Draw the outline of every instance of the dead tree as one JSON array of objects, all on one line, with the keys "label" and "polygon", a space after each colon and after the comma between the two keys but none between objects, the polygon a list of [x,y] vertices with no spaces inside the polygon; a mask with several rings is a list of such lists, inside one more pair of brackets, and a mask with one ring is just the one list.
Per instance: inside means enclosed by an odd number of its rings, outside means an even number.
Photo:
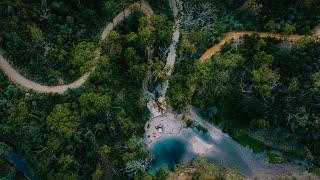
[{"label": "dead tree", "polygon": [[212,27],[217,18],[217,14],[216,16],[217,11],[214,6],[210,3],[205,3],[197,4],[195,5],[188,2],[184,4],[184,16],[182,24],[183,24],[185,28],[189,30],[193,30],[196,28],[208,29]]},{"label": "dead tree", "polygon": [[50,10],[50,6],[48,4],[47,0],[42,0],[41,3],[41,8],[40,21],[46,20],[50,23],[51,22],[50,19],[49,14]]},{"label": "dead tree", "polygon": [[123,169],[124,173],[131,177],[135,177],[137,176],[139,172],[144,172],[149,168],[151,163],[151,159],[149,158],[145,158],[143,159],[131,160],[129,161],[125,164],[125,168]]}]

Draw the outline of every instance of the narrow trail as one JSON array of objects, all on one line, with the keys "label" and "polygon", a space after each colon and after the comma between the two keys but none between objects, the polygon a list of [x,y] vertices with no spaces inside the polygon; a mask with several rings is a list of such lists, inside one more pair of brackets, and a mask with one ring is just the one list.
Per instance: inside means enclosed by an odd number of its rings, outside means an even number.
[{"label": "narrow trail", "polygon": [[[180,36],[180,32],[181,24],[183,16],[182,9],[182,2],[178,0],[170,0],[169,2],[172,10],[173,12],[175,22],[174,25],[173,31],[172,42],[169,48],[168,56],[167,56],[166,60],[166,64],[164,68],[164,70],[169,78],[173,72],[173,68],[176,60],[176,50],[177,46]],[[147,96],[148,101],[147,105],[151,113],[151,118],[154,118],[163,115],[167,108],[167,104],[165,98],[166,94],[169,84],[169,80],[167,79],[166,81],[161,84],[161,88],[159,92],[159,98],[158,96],[157,98],[155,94],[149,92],[146,84],[143,85],[143,89],[145,96],[146,98]]]},{"label": "narrow trail", "polygon": [[281,39],[287,40],[291,42],[295,42],[303,38],[306,38],[315,39],[318,37],[320,37],[320,27],[317,31],[316,29],[314,36],[291,35],[288,36],[280,34],[270,33],[263,32],[259,33],[246,31],[244,32],[231,32],[227,33],[227,34],[223,40],[209,49],[201,56],[199,60],[200,64],[202,64],[207,60],[211,58],[212,56],[221,51],[221,48],[228,42],[232,40],[238,40],[242,38],[246,35],[252,35],[256,33],[257,34],[261,37],[264,38],[268,38],[268,37],[272,38]]},{"label": "narrow trail", "polygon": [[[95,68],[94,68],[89,72],[80,77],[80,78],[69,84],[64,85],[50,86],[43,85],[30,80],[21,75],[18,71],[13,68],[3,56],[0,51],[0,68],[9,78],[13,82],[17,85],[25,89],[31,89],[37,92],[42,93],[56,93],[61,94],[65,93],[69,89],[73,89],[81,87],[87,80],[90,74]],[[146,1],[142,0],[141,3],[135,3],[126,8],[115,17],[114,17],[112,22],[108,23],[103,30],[101,36],[102,40],[106,39],[108,35],[125,17],[130,15],[133,11],[140,11],[144,14],[149,18],[153,15],[153,11],[149,4]],[[100,53],[97,53],[96,59],[100,57]]]},{"label": "narrow trail", "polygon": [[[27,89],[31,89],[37,92],[42,93],[56,93],[61,94],[65,93],[69,89],[73,89],[81,87],[87,80],[90,74],[96,68],[94,68],[89,72],[80,77],[80,78],[69,84],[64,85],[50,86],[43,85],[28,79],[22,75],[10,65],[2,54],[3,54],[0,50],[0,68],[9,78],[12,82],[21,87]],[[139,3],[135,3],[131,5],[117,15],[113,20],[113,22],[108,23],[103,30],[101,35],[101,39],[104,40],[108,35],[125,17],[130,15],[133,11],[140,11],[146,15],[147,17],[151,17],[153,15],[153,11],[149,4],[143,0]],[[174,13],[176,19],[178,19],[175,24],[175,30],[173,34],[173,42],[170,47],[170,50],[168,55],[166,65],[167,73],[170,77],[175,62],[176,54],[176,46],[178,42],[180,35],[180,30],[181,18],[177,18],[179,10],[182,7],[179,1],[170,0],[172,5]],[[223,40],[209,49],[203,54],[199,60],[201,64],[214,55],[219,52],[220,52],[222,47],[228,42],[233,39],[238,40],[245,35],[251,35],[256,32],[229,32]],[[280,39],[286,39],[293,42],[297,41],[304,37],[313,38],[320,37],[320,28],[315,29],[315,36],[308,36],[294,35],[286,36],[281,34],[265,33],[256,33],[261,37],[270,37]],[[165,81],[162,89],[161,96],[164,98],[168,87],[168,81]],[[99,58],[100,54],[98,52],[96,58]]]},{"label": "narrow trail", "polygon": [[[183,16],[182,11],[182,5],[181,1],[176,0],[178,1],[171,0],[170,3],[173,11],[175,22],[175,24],[173,36],[173,41],[171,45],[170,46],[169,51],[166,62],[165,70],[167,70],[167,76],[170,77],[173,71],[174,66],[176,59],[177,54],[176,53],[177,44],[178,44],[180,36],[180,32],[181,24]],[[168,80],[166,80],[162,85],[162,89],[161,96],[164,97],[165,97],[168,87]]]},{"label": "narrow trail", "polygon": [[[300,172],[296,166],[289,165],[285,166],[279,165],[270,165],[265,158],[255,154],[239,144],[226,134],[208,122],[204,120],[192,109],[190,109],[190,116],[198,123],[208,128],[210,136],[213,140],[212,144],[207,145],[203,140],[195,139],[197,144],[201,143],[208,149],[204,152],[200,152],[204,154],[211,149],[209,156],[220,156],[226,160],[231,162],[233,161],[238,163],[240,159],[242,163],[243,161],[249,169],[248,176],[251,177],[268,177],[277,174],[284,174]],[[14,83],[23,88],[33,90],[40,93],[57,93],[62,94],[69,89],[77,88],[83,85],[86,81],[91,73],[95,68],[81,77],[77,80],[67,85],[51,86],[45,86],[30,80],[24,77],[10,65],[0,52],[0,68]],[[180,0],[169,0],[175,16],[175,24],[173,37],[166,63],[167,75],[170,76],[176,59],[176,47],[179,40],[181,19],[179,12],[182,12]],[[130,15],[133,11],[140,11],[148,17],[152,16],[153,12],[150,6],[143,0],[139,3],[134,3],[116,16],[111,23],[108,23],[103,30],[101,35],[101,39],[105,39],[108,35],[125,17]],[[255,32],[229,32],[223,40],[216,45],[206,51],[199,60],[201,64],[217,53],[221,51],[222,46],[233,39],[238,40],[244,36],[253,34]],[[310,38],[316,38],[320,34],[319,29],[315,31],[316,36],[303,36],[297,35],[285,36],[280,34],[264,33],[258,33],[260,37],[270,37],[280,39],[286,39],[293,42],[305,37]],[[169,119],[168,124],[174,124],[174,121],[181,121],[182,117],[175,114],[171,114],[168,116],[160,112],[161,117]],[[164,98],[168,87],[168,80],[162,85],[161,96],[165,102]],[[150,111],[154,111],[159,113],[155,106],[148,106]],[[176,132],[180,132],[183,125],[176,123],[178,127]],[[99,58],[100,54],[98,52],[96,58]],[[162,122],[160,116],[150,118],[159,118]],[[148,122],[145,128],[148,133],[147,127]],[[204,149],[199,148],[199,152]],[[217,153],[219,149],[221,154]],[[175,132],[173,128],[171,132]],[[153,135],[154,131],[149,135]]]}]

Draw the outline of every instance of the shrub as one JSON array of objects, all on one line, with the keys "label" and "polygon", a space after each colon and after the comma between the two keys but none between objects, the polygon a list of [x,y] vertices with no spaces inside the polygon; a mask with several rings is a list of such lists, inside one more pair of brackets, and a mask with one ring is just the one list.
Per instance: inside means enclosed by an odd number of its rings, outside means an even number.
[{"label": "shrub", "polygon": [[241,145],[249,147],[254,153],[259,153],[264,151],[267,150],[267,146],[262,142],[256,138],[253,137],[248,134],[245,130],[241,129],[240,130],[236,130],[236,131],[233,135],[233,136]]},{"label": "shrub", "polygon": [[320,168],[318,167],[314,167],[310,169],[310,173],[311,172],[317,175],[320,175]]},{"label": "shrub", "polygon": [[193,123],[189,118],[186,122],[187,129],[188,128],[192,128],[193,127]]},{"label": "shrub", "polygon": [[269,162],[275,164],[280,164],[285,162],[286,161],[286,157],[285,159],[284,157],[273,154],[269,154]]},{"label": "shrub", "polygon": [[270,124],[269,121],[268,121],[264,119],[255,119],[257,120],[252,120],[250,123],[250,127],[251,129],[256,131],[259,130],[266,130],[270,128]]},{"label": "shrub", "polygon": [[197,125],[195,126],[197,130],[203,132],[205,134],[209,131],[204,127],[200,125]]}]

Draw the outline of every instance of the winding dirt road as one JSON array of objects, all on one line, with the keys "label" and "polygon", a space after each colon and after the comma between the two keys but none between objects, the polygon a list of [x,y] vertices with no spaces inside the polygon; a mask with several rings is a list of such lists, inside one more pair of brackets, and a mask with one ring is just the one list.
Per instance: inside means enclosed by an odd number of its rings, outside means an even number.
[{"label": "winding dirt road", "polygon": [[[84,84],[87,80],[91,72],[86,73],[78,79],[71,83],[66,85],[48,86],[40,84],[36,82],[30,80],[21,75],[18,71],[13,68],[3,56],[0,51],[0,69],[9,77],[12,82],[21,87],[27,89],[31,89],[37,92],[42,93],[57,93],[61,94],[65,93],[69,89],[73,89],[78,88]],[[113,22],[108,23],[103,30],[101,37],[102,40],[106,38],[111,31],[126,17],[124,16],[128,16],[134,11],[140,11],[146,15],[147,17],[151,17],[153,15],[153,11],[147,2],[143,0],[139,3],[135,3],[131,5],[117,15],[113,20]],[[217,53],[221,51],[221,47],[231,40],[238,40],[245,35],[251,35],[255,32],[229,32],[223,40],[209,49],[203,54],[199,60],[201,64],[203,63]],[[299,40],[304,37],[311,38],[320,37],[319,29],[317,29],[314,36],[308,36],[294,35],[286,36],[281,34],[265,33],[256,33],[261,37],[270,37],[280,39],[285,39],[294,42]],[[176,54],[175,51],[176,46],[179,36],[179,30],[180,22],[179,22],[174,33],[174,42],[170,48],[170,52],[167,59],[167,68],[173,66]],[[164,96],[167,89],[168,82],[165,82],[162,94]],[[99,58],[100,54],[98,52],[96,58]],[[169,70],[169,76],[173,70]],[[175,12],[176,17],[177,12]],[[92,71],[95,69],[93,67]]]},{"label": "winding dirt road", "polygon": [[[78,79],[71,83],[66,85],[48,86],[43,85],[30,80],[21,75],[18,71],[13,68],[3,56],[0,51],[0,68],[9,78],[13,82],[17,85],[23,88],[27,89],[31,89],[37,92],[42,93],[56,93],[61,94],[65,93],[69,89],[73,89],[78,88],[84,84],[87,80],[91,72],[86,73]],[[132,12],[136,11],[140,11],[146,15],[149,19],[153,15],[153,11],[149,4],[146,1],[142,0],[141,3],[135,3],[131,5],[121,12],[115,17],[114,16],[113,22],[108,23],[103,30],[101,36],[101,38],[103,41],[114,28],[116,26],[126,17],[124,16],[129,16]],[[99,58],[100,54],[98,52],[96,58]],[[95,69],[93,67],[92,71]]]},{"label": "winding dirt road", "polygon": [[[221,48],[228,42],[232,40],[238,40],[242,38],[243,36],[248,35],[252,35],[257,32],[254,32],[245,31],[243,32],[231,32],[227,33],[227,34],[223,40],[209,49],[203,54],[199,60],[200,64],[202,64],[207,60],[211,58],[212,56],[221,51]],[[320,29],[318,30],[316,30],[314,36],[310,36],[294,35],[290,35],[288,36],[280,34],[270,33],[261,32],[263,33],[257,33],[260,37],[264,38],[268,38],[268,37],[272,38],[281,39],[287,40],[291,42],[295,42],[301,39],[302,38],[306,38],[315,39],[318,37],[320,37]]]},{"label": "winding dirt road", "polygon": [[[280,169],[280,166],[269,165],[267,162],[261,162],[261,159],[256,159],[254,154],[242,146],[237,143],[221,131],[202,119],[192,110],[190,110],[191,115],[198,123],[208,127],[209,133],[214,142],[211,143],[221,144],[223,143],[229,145],[221,147],[221,152],[231,161],[236,156],[244,160],[248,165],[251,172],[252,176],[263,175],[267,173],[271,175],[281,173],[279,174],[298,171],[293,167]],[[72,83],[66,85],[52,86],[45,86],[32,81],[24,77],[10,65],[0,52],[0,68],[14,83],[23,88],[27,89],[31,89],[37,92],[44,93],[57,93],[62,94],[69,89],[77,88],[84,84],[90,75],[90,71]],[[140,3],[134,3],[116,16],[111,23],[108,23],[103,30],[101,35],[101,39],[105,39],[114,28],[118,24],[127,16],[128,16],[134,11],[140,11],[148,17],[152,17],[153,12],[150,6],[143,0]],[[208,59],[221,50],[222,46],[232,39],[238,40],[245,35],[250,35],[254,32],[229,32],[221,42],[206,51],[200,59],[200,63],[204,63]],[[176,25],[173,37],[173,42],[170,48],[166,66],[168,68],[174,66],[176,55],[176,48],[179,38],[179,33],[180,21],[177,17],[178,12],[174,12],[176,20]],[[264,33],[257,33],[262,37],[271,37],[279,39],[286,39],[290,41],[296,41],[306,36],[293,35],[289,36],[284,36],[280,34]],[[166,82],[161,96],[165,97],[165,93],[167,88],[167,82]],[[170,70],[167,75],[171,75],[172,70]],[[96,59],[101,55],[98,52]],[[316,36],[308,36],[308,38],[313,38]],[[215,146],[207,146],[208,149]],[[174,120],[174,116],[169,116]],[[173,6],[180,5],[178,4],[173,4]],[[317,32],[319,37],[319,29]],[[203,154],[201,150],[203,149],[198,150]],[[220,147],[219,145],[214,147]],[[214,155],[216,154],[212,153],[210,154]],[[212,150],[216,150],[216,148]]]}]

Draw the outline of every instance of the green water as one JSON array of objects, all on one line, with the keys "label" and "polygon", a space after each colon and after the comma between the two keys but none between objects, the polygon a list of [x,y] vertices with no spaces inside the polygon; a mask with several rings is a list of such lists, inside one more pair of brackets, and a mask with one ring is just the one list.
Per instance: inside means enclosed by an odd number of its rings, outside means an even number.
[{"label": "green water", "polygon": [[180,138],[173,137],[169,137],[161,140],[154,145],[150,150],[153,155],[155,159],[151,165],[150,171],[153,172],[162,167],[164,167],[172,170],[175,166],[182,162],[189,162],[197,156],[192,150],[189,146],[188,142],[194,135],[201,139],[208,144],[212,145],[213,147],[208,153],[205,157],[211,162],[215,164],[220,167],[224,167],[229,168],[236,169],[244,174],[249,177],[253,177],[252,171],[250,165],[245,162],[242,157],[238,149],[240,145],[239,145],[230,138],[223,137],[219,140],[215,140],[211,138],[209,134],[204,134],[194,129],[188,129],[181,132]]},{"label": "green water", "polygon": [[181,162],[188,153],[187,148],[187,143],[182,139],[181,139],[174,137],[170,137],[161,140],[154,145],[150,150],[154,157],[155,158],[151,166],[151,167],[150,171],[154,171],[162,167],[167,168],[172,170],[177,164]]}]

